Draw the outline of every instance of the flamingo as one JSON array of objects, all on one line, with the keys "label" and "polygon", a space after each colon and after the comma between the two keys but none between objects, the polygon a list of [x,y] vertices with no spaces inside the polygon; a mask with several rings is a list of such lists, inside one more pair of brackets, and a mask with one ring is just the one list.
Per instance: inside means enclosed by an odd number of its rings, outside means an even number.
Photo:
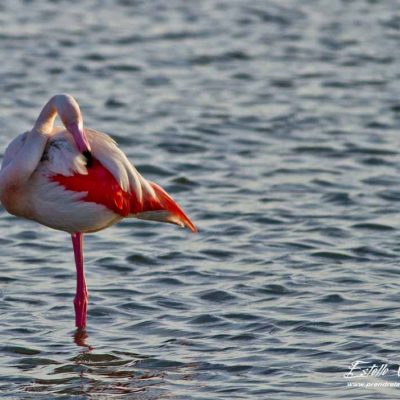
[{"label": "flamingo", "polygon": [[[88,293],[85,279],[83,255],[83,235],[104,229],[124,218],[130,217],[172,223],[196,232],[196,227],[170,195],[158,185],[143,178],[119,148],[114,140],[106,134],[89,128],[83,128],[83,120],[79,105],[70,94],[57,94],[48,101],[40,113],[32,129],[16,137],[8,146],[5,152],[0,172],[0,200],[4,207],[10,214],[37,222],[54,229],[67,232],[71,235],[77,276],[76,294],[74,299],[75,323],[77,328],[86,328]],[[55,127],[54,122],[57,114],[65,127]]]}]

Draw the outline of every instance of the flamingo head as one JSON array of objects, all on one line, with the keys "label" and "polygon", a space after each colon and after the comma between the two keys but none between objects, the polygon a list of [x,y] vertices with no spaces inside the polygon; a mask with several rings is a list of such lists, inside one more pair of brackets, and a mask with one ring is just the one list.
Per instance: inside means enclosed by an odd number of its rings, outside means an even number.
[{"label": "flamingo head", "polygon": [[75,99],[71,96],[67,94],[61,94],[54,96],[52,100],[60,118],[66,128],[72,135],[79,151],[88,158],[91,153],[91,147],[86,134],[83,128],[83,124],[81,112],[78,104]]}]

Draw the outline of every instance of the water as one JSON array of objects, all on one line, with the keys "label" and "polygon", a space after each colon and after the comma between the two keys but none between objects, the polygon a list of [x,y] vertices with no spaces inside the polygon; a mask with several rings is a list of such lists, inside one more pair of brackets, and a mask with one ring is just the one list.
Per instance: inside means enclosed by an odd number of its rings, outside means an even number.
[{"label": "water", "polygon": [[[42,105],[56,92],[70,92],[80,101],[86,125],[111,134],[144,176],[163,185],[180,203],[200,229],[197,236],[169,225],[127,220],[101,233],[86,236],[85,247],[89,297],[89,324],[86,335],[77,335],[73,327],[74,266],[69,236],[13,217],[1,210],[0,322],[0,390],[3,399],[110,399],[234,399],[339,398],[392,399],[399,396],[396,388],[350,388],[344,375],[352,362],[388,363],[391,374],[373,379],[378,382],[400,383],[395,373],[399,360],[400,223],[398,213],[400,197],[399,174],[400,81],[399,64],[400,14],[397,1],[280,1],[208,0],[200,2],[168,1],[4,1],[0,4],[0,89],[1,149],[17,134],[31,127]],[[374,382],[372,378],[359,378],[358,382]]]}]

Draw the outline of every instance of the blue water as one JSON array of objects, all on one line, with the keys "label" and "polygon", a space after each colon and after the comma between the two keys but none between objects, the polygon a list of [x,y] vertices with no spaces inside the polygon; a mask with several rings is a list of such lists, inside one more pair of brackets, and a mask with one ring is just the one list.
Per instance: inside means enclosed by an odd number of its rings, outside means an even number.
[{"label": "blue water", "polygon": [[127,220],[107,230],[86,237],[85,248],[89,298],[88,330],[80,336],[74,330],[73,300],[75,288],[75,270],[69,236],[11,216],[0,210],[0,394],[3,399],[266,399],[309,398],[397,399],[399,388],[350,388],[344,375],[355,360],[389,365],[391,375],[373,378],[378,382],[400,383],[394,372],[399,364],[400,290],[399,150],[400,106],[400,11],[397,1],[352,0],[257,1],[231,0],[179,1],[4,1],[0,3],[0,149],[18,134],[30,128],[44,103],[58,91],[74,94],[82,107],[85,125],[111,134],[144,176],[164,186],[180,203],[200,229],[197,236],[169,225]]}]

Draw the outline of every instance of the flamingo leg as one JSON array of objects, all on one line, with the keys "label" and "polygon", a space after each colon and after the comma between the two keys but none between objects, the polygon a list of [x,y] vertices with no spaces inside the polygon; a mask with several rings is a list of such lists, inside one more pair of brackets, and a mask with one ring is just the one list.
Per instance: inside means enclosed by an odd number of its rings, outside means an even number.
[{"label": "flamingo leg", "polygon": [[87,312],[88,294],[86,284],[84,271],[83,256],[83,234],[79,232],[71,234],[71,236],[73,245],[75,260],[77,274],[77,278],[76,295],[74,300],[75,314],[76,327],[80,328],[84,328],[86,325]]}]

